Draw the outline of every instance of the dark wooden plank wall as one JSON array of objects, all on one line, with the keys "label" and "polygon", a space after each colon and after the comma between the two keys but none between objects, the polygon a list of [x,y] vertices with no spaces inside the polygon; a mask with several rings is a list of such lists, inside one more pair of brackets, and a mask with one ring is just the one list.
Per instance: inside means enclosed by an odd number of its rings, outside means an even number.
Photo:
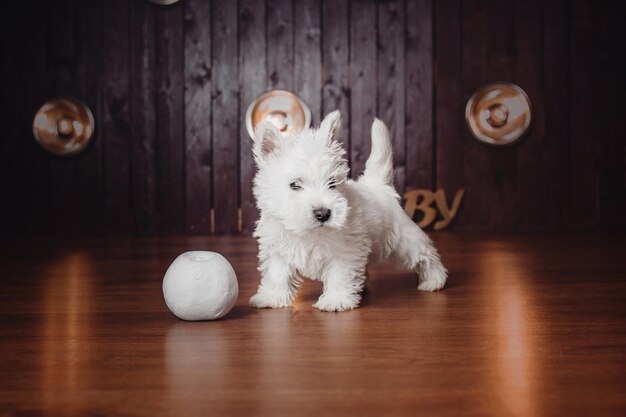
[{"label": "dark wooden plank wall", "polygon": [[157,199],[159,232],[165,234],[177,233],[185,230],[185,141],[184,122],[185,118],[183,105],[184,99],[183,24],[184,3],[172,8],[158,8],[156,12],[156,48],[158,52],[156,59],[157,77],[157,100],[156,147],[156,165]]},{"label": "dark wooden plank wall", "polygon": [[[120,233],[133,227],[140,228],[131,215],[131,183],[136,197],[141,195],[131,176],[131,157],[135,142],[141,142],[138,131],[144,123],[131,123],[131,114],[134,120],[141,120],[137,110],[148,103],[137,103],[137,96],[131,101],[131,93],[140,91],[137,84],[131,91],[131,65],[141,64],[143,56],[135,47],[143,38],[140,32],[132,32],[133,37],[129,43],[128,39],[131,35],[131,13],[133,20],[138,14],[135,10],[131,11],[124,0],[114,0],[107,3],[107,7],[103,7],[102,58],[101,93],[102,95],[101,122],[97,124],[101,146],[101,151],[103,166],[103,208],[98,215],[108,214],[101,221],[108,229]],[[138,82],[140,78],[149,74],[135,71],[133,81]],[[134,28],[141,31],[142,25],[135,24]],[[138,54],[131,55],[131,49]],[[134,170],[140,167],[136,164]]]},{"label": "dark wooden plank wall", "polygon": [[[350,70],[349,60],[350,50],[349,22],[350,14],[350,2],[347,0],[321,1],[322,8],[322,34],[321,38],[322,58],[322,107],[321,116],[338,109],[342,116],[341,128],[338,137],[346,146],[348,154],[346,158],[351,159],[351,131],[349,78]],[[372,87],[370,93],[376,92]]]},{"label": "dark wooden plank wall", "polygon": [[[467,188],[462,208],[453,225],[458,229],[506,230],[615,229],[624,230],[626,223],[624,196],[626,192],[625,165],[626,155],[624,135],[619,126],[620,112],[624,112],[625,102],[620,96],[624,85],[622,74],[625,69],[623,49],[624,45],[624,3],[616,0],[599,4],[588,1],[566,2],[475,0],[444,0],[434,2],[435,98],[436,185],[448,191],[448,201],[456,188]],[[511,81],[525,89],[533,103],[533,124],[528,135],[514,147],[500,149],[484,146],[473,139],[466,128],[463,114],[466,101],[481,84],[498,80]]]},{"label": "dark wooden plank wall", "polygon": [[[265,63],[267,43],[265,33],[266,12],[264,3],[256,0],[243,0],[240,2],[239,17],[240,37],[239,44],[240,94],[239,115],[245,115],[248,104],[266,90],[267,70]],[[245,124],[242,120],[239,124],[240,201],[242,221],[242,232],[248,235],[252,233],[257,216],[257,212],[252,194],[252,182],[255,172],[251,143]]]},{"label": "dark wooden plank wall", "polygon": [[405,28],[406,32],[405,43],[405,103],[406,170],[405,181],[405,189],[426,188],[434,187],[433,145],[434,141],[433,122],[433,103],[432,62],[425,58],[433,55],[433,9],[432,0],[418,0],[407,2],[406,7]]},{"label": "dark wooden plank wall", "polygon": [[576,0],[572,6],[572,46],[570,59],[571,75],[571,151],[570,155],[571,179],[570,185],[571,203],[571,223],[576,226],[587,228],[599,225],[607,228],[616,223],[626,225],[624,205],[626,193],[626,177],[624,167],[626,160],[626,141],[623,127],[625,58],[623,41],[624,37],[625,7],[624,2],[614,1],[603,3],[601,7],[589,0]]},{"label": "dark wooden plank wall", "polygon": [[[76,26],[76,10],[73,0],[62,0],[47,10],[47,49],[48,70],[46,77],[46,90],[49,96],[58,91],[64,94],[74,95],[78,94],[75,70],[75,52],[77,39],[73,30]],[[71,234],[75,233],[79,223],[79,209],[76,185],[77,179],[76,170],[77,158],[67,159],[59,157],[50,158],[50,168],[49,173],[51,198],[50,202],[49,215],[51,229],[56,235],[65,231]]]},{"label": "dark wooden plank wall", "polygon": [[376,67],[377,55],[377,35],[375,30],[377,23],[377,8],[374,2],[364,1],[352,4],[350,26],[350,65],[351,95],[350,120],[361,120],[363,123],[354,123],[351,127],[351,171],[353,176],[359,176],[364,170],[366,161],[371,148],[370,133],[370,122],[377,114],[377,95],[373,86],[377,85],[377,71]]},{"label": "dark wooden plank wall", "polygon": [[211,233],[211,228],[212,184],[210,180],[212,175],[211,110],[212,97],[211,84],[211,10],[209,2],[200,0],[190,0],[185,3],[184,28],[185,43],[184,50],[184,98],[186,153],[185,173],[186,177],[185,198],[185,206],[186,232],[191,233]]},{"label": "dark wooden plank wall", "polygon": [[[252,232],[257,214],[250,187],[255,170],[243,118],[249,102],[269,88],[294,90],[311,107],[314,125],[329,111],[340,108],[343,118],[341,138],[346,145],[354,176],[361,173],[370,150],[369,129],[374,115],[383,119],[391,129],[395,153],[396,183],[400,191],[416,188],[445,188],[449,202],[460,187],[468,190],[453,229],[509,230],[625,228],[625,138],[622,132],[624,53],[624,3],[612,0],[598,7],[589,0],[543,2],[482,0],[302,0],[186,0],[163,8],[142,0],[77,0],[20,2],[15,0],[2,3],[3,113],[5,131],[1,157],[2,228],[9,234],[62,235],[221,233]],[[527,91],[533,101],[534,119],[530,133],[516,147],[491,149],[475,141],[466,129],[463,113],[467,99],[481,84],[497,80],[514,81]],[[68,159],[49,156],[32,139],[30,125],[34,112],[46,98],[62,94],[73,94],[89,104],[97,120],[94,141],[82,155]]]},{"label": "dark wooden plank wall", "polygon": [[236,233],[238,229],[239,164],[238,141],[240,115],[239,114],[238,69],[238,26],[237,3],[225,0],[212,2],[213,22],[212,36],[213,46],[212,62],[213,108],[212,114],[213,160],[214,171],[213,175],[214,203],[215,220],[213,226],[215,233]]},{"label": "dark wooden plank wall", "polygon": [[379,3],[377,13],[378,50],[377,59],[377,68],[378,78],[377,82],[378,98],[378,104],[377,111],[378,117],[387,123],[391,137],[393,148],[393,158],[395,173],[395,185],[398,190],[404,190],[406,179],[406,149],[405,126],[405,53],[404,49],[405,37],[405,18],[404,3],[400,0],[394,0]]},{"label": "dark wooden plank wall", "polygon": [[[131,135],[125,138],[131,142],[130,156],[130,208],[132,223],[131,231],[141,234],[153,234],[157,232],[157,184],[155,179],[156,173],[156,122],[157,118],[156,97],[156,45],[154,33],[156,33],[155,8],[146,2],[130,2],[130,41],[119,39],[120,46],[128,42],[130,46],[130,115]],[[123,195],[115,199],[110,203],[118,205],[122,215],[126,209]],[[114,160],[109,162],[111,169],[104,175],[111,176],[116,168]],[[125,48],[117,49],[118,53],[125,54]],[[124,156],[120,154],[121,164],[125,165]],[[115,187],[117,182],[111,180],[111,186]]]}]

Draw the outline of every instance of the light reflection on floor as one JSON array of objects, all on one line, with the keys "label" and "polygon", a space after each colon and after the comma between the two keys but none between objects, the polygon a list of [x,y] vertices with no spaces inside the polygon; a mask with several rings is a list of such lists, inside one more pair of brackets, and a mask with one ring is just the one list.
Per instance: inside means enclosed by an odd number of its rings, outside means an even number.
[{"label": "light reflection on floor", "polygon": [[489,329],[489,324],[485,322],[485,330],[495,335],[497,346],[495,350],[493,388],[508,409],[515,410],[518,415],[533,416],[537,408],[536,363],[536,345],[532,341],[531,331],[537,331],[535,323],[530,323],[529,307],[533,302],[529,282],[530,277],[523,258],[523,254],[518,253],[512,245],[503,243],[487,244],[480,252],[479,271],[484,280],[498,280],[499,285],[492,285],[488,282],[481,282],[483,290],[493,292],[492,300],[496,300],[496,305],[484,307],[488,310],[486,318],[492,322],[493,329]]},{"label": "light reflection on floor", "polygon": [[234,353],[229,344],[229,339],[225,337],[223,329],[211,322],[189,322],[177,321],[168,327],[165,342],[165,364],[167,391],[167,402],[170,415],[176,415],[177,410],[187,410],[191,415],[208,414],[216,411],[206,407],[206,399],[215,396],[214,401],[218,401],[221,394],[221,387],[227,384],[227,378],[234,378],[238,376],[226,374],[226,370],[236,365],[233,361]]},{"label": "light reflection on floor", "polygon": [[44,401],[48,410],[67,411],[72,399],[77,397],[80,391],[85,389],[84,383],[81,379],[81,369],[91,358],[93,347],[90,341],[90,335],[93,328],[90,313],[90,304],[94,299],[94,282],[90,278],[92,274],[92,261],[88,255],[75,251],[51,267],[45,279],[45,287],[43,292],[45,311],[43,322],[41,387],[44,394]]}]

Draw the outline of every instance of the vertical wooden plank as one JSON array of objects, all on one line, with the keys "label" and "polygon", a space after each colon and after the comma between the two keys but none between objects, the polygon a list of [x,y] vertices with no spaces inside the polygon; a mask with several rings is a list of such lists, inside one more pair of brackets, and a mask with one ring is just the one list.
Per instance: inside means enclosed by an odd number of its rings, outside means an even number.
[{"label": "vertical wooden plank", "polygon": [[[468,130],[464,128],[464,175],[468,191],[465,202],[466,226],[473,229],[513,228],[519,221],[519,213],[516,209],[518,195],[516,147],[498,148],[485,146],[472,138]],[[514,58],[513,41],[513,13],[511,5],[507,3],[488,0],[463,2],[463,34],[464,38],[463,51],[464,55],[463,78],[464,88],[463,103],[483,84],[494,81],[512,79]]]},{"label": "vertical wooden plank", "polygon": [[318,124],[321,118],[322,65],[321,46],[321,23],[319,2],[315,0],[294,1],[294,75],[295,91],[309,107],[311,111],[313,125]]},{"label": "vertical wooden plank", "polygon": [[[49,41],[48,60],[50,67],[48,78],[49,84],[49,97],[63,95],[77,96],[75,81],[75,42],[74,35],[75,9],[73,0],[60,0],[50,7],[48,11],[48,37]],[[76,235],[78,224],[73,221],[78,215],[79,209],[75,191],[75,158],[53,157],[50,160],[51,208],[51,221],[53,233],[57,235]]]},{"label": "vertical wooden plank", "polygon": [[404,36],[405,18],[402,0],[393,0],[378,4],[378,110],[379,116],[388,126],[392,141],[394,155],[395,183],[396,188],[400,194],[404,194],[406,178],[405,102],[405,63]]},{"label": "vertical wooden plank", "polygon": [[[347,0],[323,0],[322,5],[322,60],[323,64],[322,75],[323,82],[322,117],[334,110],[339,110],[342,118],[342,126],[338,138],[350,152],[350,128],[351,124],[350,115],[349,53],[349,5]],[[350,153],[347,158],[350,160]]]},{"label": "vertical wooden plank", "polygon": [[74,221],[79,225],[81,235],[99,235],[103,229],[102,215],[103,204],[102,145],[102,133],[103,119],[101,109],[102,54],[103,10],[101,1],[77,2],[75,15],[76,71],[76,90],[79,97],[92,111],[95,121],[94,133],[88,148],[76,158],[75,184],[77,196],[77,203],[80,208]]},{"label": "vertical wooden plank", "polygon": [[5,236],[14,236],[18,234],[18,230],[24,222],[24,213],[28,200],[22,200],[18,192],[19,164],[21,155],[20,114],[24,112],[24,104],[20,99],[21,81],[20,77],[21,57],[18,51],[25,50],[26,41],[19,29],[26,26],[21,20],[13,17],[20,16],[21,11],[19,5],[15,2],[6,2],[1,5],[0,22],[0,43],[2,47],[2,87],[3,93],[1,97],[2,103],[3,127],[3,138],[0,142],[0,154],[3,158],[0,168],[0,198],[3,203],[0,207],[0,232]]},{"label": "vertical wooden plank", "polygon": [[371,148],[371,125],[376,114],[377,103],[376,78],[377,71],[376,50],[376,3],[368,1],[353,1],[350,16],[350,36],[351,102],[350,108],[351,132],[351,175],[356,178],[363,173]]},{"label": "vertical wooden plank", "polygon": [[[505,147],[498,149],[490,149],[494,152],[485,152],[485,159],[488,165],[488,176],[480,180],[485,183],[486,187],[483,197],[487,196],[487,201],[497,202],[486,205],[488,216],[487,228],[492,229],[510,229],[518,227],[521,213],[517,209],[520,198],[517,165],[517,147]],[[509,80],[513,79],[515,58],[513,25],[513,8],[511,3],[491,0],[486,3],[488,12],[487,16],[488,20],[487,45],[488,54],[480,81],[480,84],[494,80],[502,79]],[[471,82],[476,80],[467,80]]]},{"label": "vertical wooden plank", "polygon": [[170,6],[157,8],[156,14],[157,32],[156,38],[157,52],[157,125],[156,129],[157,153],[157,200],[159,231],[163,234],[182,233],[185,229],[185,158],[184,117],[183,104],[184,100],[183,73],[183,14],[184,2]]},{"label": "vertical wooden plank", "polygon": [[186,228],[187,233],[196,234],[207,234],[211,232],[210,214],[211,210],[211,177],[212,171],[211,116],[211,39],[210,2],[203,0],[187,0],[185,4],[184,39],[185,70],[184,89],[185,132],[186,150],[186,189],[186,204],[185,208]]},{"label": "vertical wooden plank", "polygon": [[[459,220],[463,221],[462,228],[467,229],[488,229],[490,220],[490,204],[500,204],[494,201],[490,188],[489,152],[498,152],[498,149],[492,149],[476,141],[470,134],[464,122],[460,131],[462,140],[461,145],[464,155],[460,175],[464,180],[467,190],[463,215]],[[462,2],[462,69],[462,92],[459,103],[463,105],[461,112],[465,109],[464,105],[477,88],[488,81],[494,81],[484,76],[488,58],[488,26],[489,22],[487,1],[474,1]]]},{"label": "vertical wooden plank", "polygon": [[266,20],[267,28],[267,89],[274,89],[293,90],[293,64],[294,60],[293,53],[293,4],[292,0],[267,0],[267,16]]},{"label": "vertical wooden plank", "polygon": [[[520,197],[517,203],[516,208],[519,214],[519,227],[523,229],[535,229],[547,221],[551,217],[545,200],[558,197],[551,197],[547,195],[546,178],[550,178],[550,162],[545,160],[548,157],[544,132],[544,99],[542,89],[542,74],[543,62],[542,49],[536,46],[542,44],[542,9],[540,0],[530,0],[515,3],[514,24],[516,58],[514,72],[514,77],[511,81],[517,84],[529,95],[532,105],[533,120],[531,128],[524,138],[515,145],[518,149],[517,156],[519,169],[519,191]],[[564,204],[565,200],[557,203]]]},{"label": "vertical wooden plank", "polygon": [[570,193],[571,197],[571,223],[574,228],[599,228],[611,230],[623,229],[626,223],[624,212],[625,205],[623,196],[625,187],[624,168],[625,145],[621,119],[611,110],[623,110],[624,70],[623,37],[624,6],[622,2],[606,2],[600,7],[591,2],[582,0],[572,3],[571,50],[571,128],[571,153],[570,157],[571,175]]},{"label": "vertical wooden plank", "polygon": [[432,72],[433,62],[433,7],[432,0],[408,0],[406,4],[406,106],[405,110],[406,128],[406,189],[434,187],[433,166],[434,154],[433,139],[433,76]]},{"label": "vertical wooden plank", "polygon": [[[544,124],[542,147],[544,170],[537,181],[541,183],[543,197],[535,200],[537,205],[542,205],[544,214],[536,224],[531,224],[533,228],[561,229],[566,225],[570,200],[569,191],[570,172],[569,165],[570,136],[569,125],[569,47],[568,30],[571,6],[569,1],[561,0],[543,3],[543,95],[538,100],[531,97],[535,109],[534,114],[538,123],[543,116]],[[540,114],[542,107],[544,115]]]},{"label": "vertical wooden plank", "polygon": [[597,57],[598,38],[594,25],[597,9],[593,2],[585,0],[577,0],[572,3],[571,62],[570,60],[571,76],[571,157],[570,161],[571,169],[571,225],[576,228],[594,228],[598,221],[598,172],[597,168],[599,160],[597,141],[602,137],[598,130],[599,125],[596,119],[595,107],[600,100],[596,99],[598,75],[601,71]]},{"label": "vertical wooden plank", "polygon": [[[130,157],[133,140],[140,139],[131,135],[131,126],[141,126],[142,118],[130,120],[130,46],[130,4],[123,0],[113,0],[107,2],[103,10],[103,46],[102,50],[103,80],[103,119],[100,124],[104,167],[104,182],[103,189],[105,210],[106,210],[105,226],[108,233],[119,234],[131,234],[133,225],[130,209],[131,184]],[[142,71],[141,66],[134,71]],[[141,42],[138,38],[133,42]]]},{"label": "vertical wooden plank", "polygon": [[[461,133],[466,129],[464,118],[464,97],[462,93],[462,13],[460,0],[442,0],[434,2],[435,48],[436,63],[435,70],[435,115],[436,137],[436,178],[437,188],[442,188],[450,193],[466,186],[465,179],[462,174],[463,160],[464,162],[463,143],[467,138]],[[466,220],[465,211],[461,209],[455,220],[457,227],[463,227]],[[473,191],[468,189],[465,199],[469,198]]]},{"label": "vertical wooden plank", "polygon": [[131,148],[131,205],[133,225],[133,232],[140,234],[154,234],[156,230],[156,130],[156,93],[154,89],[156,51],[154,39],[155,29],[154,7],[147,2],[135,1],[131,3],[130,56],[130,111],[132,143]]},{"label": "vertical wooden plank", "polygon": [[[519,186],[517,159],[518,146],[501,148],[487,154],[489,162],[489,175],[486,180],[490,181],[490,196],[498,203],[489,205],[489,228],[497,230],[519,228],[522,213],[518,210],[521,197]],[[512,80],[514,75],[515,52],[514,19],[513,3],[496,0],[490,0],[487,5],[488,11],[488,61],[481,83],[499,80]]]},{"label": "vertical wooden plank", "polygon": [[237,66],[238,55],[237,20],[237,3],[226,0],[213,1],[212,11],[213,49],[213,115],[212,124],[213,146],[213,164],[215,168],[213,178],[213,196],[215,219],[215,232],[219,234],[228,233],[236,233],[238,229],[238,197],[239,183],[238,172],[239,156],[238,147],[239,117],[238,113],[239,105]]},{"label": "vertical wooden plank", "polygon": [[[50,4],[24,14],[33,27],[28,27],[29,34],[26,58],[26,62],[22,69],[23,80],[22,85],[26,100],[24,122],[20,124],[24,130],[19,139],[26,152],[28,159],[21,158],[21,168],[24,174],[20,177],[19,186],[29,195],[24,197],[30,204],[25,216],[28,220],[25,230],[30,235],[46,236],[50,234],[52,227],[50,219],[52,193],[51,186],[51,173],[50,166],[52,157],[34,140],[32,132],[32,123],[35,113],[49,96],[47,87],[50,67],[49,62],[41,62],[48,53],[49,45],[46,41],[49,30],[49,25],[47,20]],[[24,7],[29,7],[27,2]]]},{"label": "vertical wooden plank", "polygon": [[6,120],[12,128],[2,141],[10,145],[9,158],[1,164],[10,168],[7,179],[11,182],[11,199],[15,200],[7,219],[14,224],[11,228],[20,234],[39,236],[44,236],[50,234],[51,224],[50,201],[50,161],[53,157],[41,148],[34,138],[32,132],[32,122],[35,113],[49,96],[50,87],[49,70],[47,57],[48,51],[46,39],[48,39],[48,14],[45,6],[30,9],[32,5],[22,4],[6,15],[10,21],[5,24],[8,30],[6,40],[7,46],[12,52],[12,58],[4,63],[10,70],[10,74],[6,78],[6,90],[2,93],[9,99],[7,111],[16,113],[8,113]]},{"label": "vertical wooden plank", "polygon": [[600,114],[594,120],[600,128],[600,145],[598,221],[598,228],[609,231],[626,230],[626,142],[624,133],[622,115],[626,107],[623,96],[626,89],[624,77],[626,70],[624,47],[626,37],[624,23],[626,19],[626,6],[623,1],[611,0],[599,8],[602,12],[602,17],[594,22],[595,29],[601,37],[598,45],[602,45],[600,57],[600,68],[602,72],[598,73],[600,84],[600,99],[596,104],[595,110]]},{"label": "vertical wooden plank", "polygon": [[[4,204],[0,205],[0,232],[5,237],[17,235],[17,228],[24,221],[20,217],[24,214],[25,201],[20,201],[17,195],[17,173],[16,166],[19,159],[19,128],[18,119],[19,115],[18,94],[19,87],[17,82],[19,70],[17,50],[24,48],[19,41],[20,37],[9,43],[9,37],[11,33],[15,34],[21,22],[16,19],[7,17],[19,15],[19,10],[15,2],[0,4],[0,42],[2,54],[2,85],[3,93],[1,97],[2,102],[0,110],[6,120],[4,128],[5,139],[0,142],[0,153],[3,157],[3,162],[0,166],[0,199]],[[12,212],[16,214],[13,218],[10,217]]]},{"label": "vertical wooden plank", "polygon": [[252,192],[252,182],[256,170],[252,152],[252,141],[247,131],[244,118],[247,108],[254,99],[265,91],[267,80],[267,69],[265,64],[266,52],[266,15],[265,4],[256,0],[242,0],[240,4],[239,17],[239,62],[240,74],[239,85],[240,99],[239,112],[240,116],[239,125],[239,144],[240,157],[239,161],[240,177],[240,190],[242,233],[248,235],[252,233],[257,217],[257,211]]}]

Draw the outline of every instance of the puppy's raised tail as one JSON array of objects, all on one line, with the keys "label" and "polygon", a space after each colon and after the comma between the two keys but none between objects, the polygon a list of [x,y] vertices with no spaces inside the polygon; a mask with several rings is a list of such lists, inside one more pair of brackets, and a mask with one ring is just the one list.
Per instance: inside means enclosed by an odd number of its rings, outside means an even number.
[{"label": "puppy's raised tail", "polygon": [[372,125],[371,136],[372,144],[371,153],[366,163],[363,176],[369,180],[378,181],[388,185],[393,184],[393,163],[392,148],[388,130],[384,123],[376,117]]}]

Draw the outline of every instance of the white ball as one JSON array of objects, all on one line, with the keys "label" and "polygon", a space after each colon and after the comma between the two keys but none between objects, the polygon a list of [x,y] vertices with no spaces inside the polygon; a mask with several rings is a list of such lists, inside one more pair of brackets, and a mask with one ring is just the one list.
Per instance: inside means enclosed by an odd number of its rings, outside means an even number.
[{"label": "white ball", "polygon": [[214,320],[226,315],[235,305],[238,295],[238,284],[236,275],[231,265],[223,256],[218,253],[206,251],[191,251],[179,255],[169,267],[164,277],[162,287],[165,301],[169,309],[180,319],[193,321],[200,320]]}]

